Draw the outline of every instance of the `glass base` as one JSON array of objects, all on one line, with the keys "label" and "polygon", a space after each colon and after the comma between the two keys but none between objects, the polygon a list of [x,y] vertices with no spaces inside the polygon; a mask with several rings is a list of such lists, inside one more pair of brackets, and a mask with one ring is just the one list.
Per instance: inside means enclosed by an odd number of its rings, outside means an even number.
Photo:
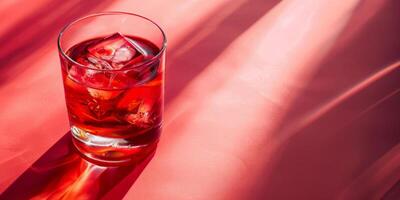
[{"label": "glass base", "polygon": [[90,161],[94,162],[95,164],[106,165],[128,165],[137,161],[139,161],[145,158],[154,151],[157,145],[161,130],[160,126],[152,129],[138,136],[130,138],[112,138],[94,135],[75,126],[71,126],[71,130],[74,145],[81,154]]}]

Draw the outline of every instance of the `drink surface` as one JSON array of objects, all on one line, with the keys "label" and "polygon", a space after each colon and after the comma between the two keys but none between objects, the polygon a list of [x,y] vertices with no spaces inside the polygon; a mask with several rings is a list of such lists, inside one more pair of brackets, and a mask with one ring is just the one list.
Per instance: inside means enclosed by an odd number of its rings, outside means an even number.
[{"label": "drink surface", "polygon": [[157,142],[159,137],[162,118],[163,100],[163,68],[161,60],[154,57],[161,51],[158,47],[145,39],[116,33],[107,37],[95,38],[81,42],[70,48],[66,54],[78,64],[70,64],[73,62],[63,62],[63,75],[66,100],[73,135],[78,141],[74,143],[82,150],[92,152],[92,157],[102,157],[106,159],[110,159],[129,156],[142,148],[146,148]]}]

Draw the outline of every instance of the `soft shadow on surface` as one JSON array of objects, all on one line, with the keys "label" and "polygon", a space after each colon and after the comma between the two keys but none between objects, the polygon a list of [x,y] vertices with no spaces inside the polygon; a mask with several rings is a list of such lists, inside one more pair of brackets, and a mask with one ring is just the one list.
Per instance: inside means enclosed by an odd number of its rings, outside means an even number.
[{"label": "soft shadow on surface", "polygon": [[145,155],[134,163],[128,166],[114,167],[106,167],[93,164],[80,157],[73,146],[70,131],[65,135],[43,155],[12,184],[0,195],[0,199],[101,199],[122,199],[135,181],[152,158],[155,152]]},{"label": "soft shadow on surface", "polygon": [[400,197],[400,180],[382,197],[382,200],[398,200]]},{"label": "soft shadow on surface", "polygon": [[[67,1],[61,0],[51,0],[36,10],[29,16],[23,19],[9,28],[0,38],[0,84],[3,83],[17,73],[21,72],[29,66],[25,66],[15,70],[16,64],[24,60],[32,54],[37,52],[51,41],[55,43],[55,39],[63,26],[75,19],[83,16],[92,12],[100,11],[108,6],[113,1],[107,0],[100,1],[94,0],[87,0],[83,1],[79,0],[71,0]],[[24,6],[29,6],[30,1]],[[25,2],[21,2],[23,5]]]},{"label": "soft shadow on surface", "polygon": [[[358,34],[350,41],[335,47],[320,64],[311,81],[306,84],[303,91],[294,100],[286,115],[273,133],[276,140],[283,141],[273,158],[273,163],[267,163],[273,168],[268,172],[260,176],[252,191],[247,192],[255,199],[333,199],[367,168],[400,141],[399,133],[400,125],[398,121],[400,110],[400,94],[395,92],[400,88],[399,80],[400,72],[398,67],[389,73],[370,82],[340,98],[341,94],[364,80],[379,74],[385,67],[399,58],[400,42],[398,35],[400,18],[398,10],[400,6],[399,1],[387,1],[386,5],[364,25]],[[300,126],[293,126],[298,122],[304,121],[308,117],[313,118]],[[337,102],[328,109],[324,109],[324,103]],[[347,28],[351,30],[351,20]],[[309,117],[315,114],[316,117]]]},{"label": "soft shadow on surface", "polygon": [[[271,9],[281,1],[279,0],[249,0],[237,6],[237,2],[229,1],[214,12],[209,14],[207,18],[203,21],[191,31],[176,45],[176,48],[171,50],[167,60],[166,87],[166,105],[183,90],[189,82],[198,75],[220,55],[225,51],[230,44],[268,12]],[[230,13],[226,15],[226,10],[233,8],[235,9]],[[229,70],[231,71],[227,71],[227,78],[234,69]]]},{"label": "soft shadow on surface", "polygon": [[[400,172],[400,143],[392,148],[383,155],[366,169],[353,181],[351,185],[347,186],[345,190],[341,194],[338,199],[339,200],[367,199],[382,199],[382,197],[393,197],[397,196],[396,200],[399,199],[398,190],[398,185],[395,184],[399,182]],[[397,134],[400,130],[400,125],[396,130]],[[400,89],[396,92],[399,93]]]},{"label": "soft shadow on surface", "polygon": [[[364,15],[358,16],[357,11],[348,23],[346,28],[335,43],[335,44],[328,54],[318,65],[316,70],[309,81],[301,92],[293,102],[290,111],[286,113],[286,118],[283,122],[281,127],[285,127],[286,124],[302,116],[307,112],[316,108],[321,104],[335,98],[337,94],[342,92],[394,62],[400,58],[400,40],[397,33],[399,30],[399,23],[400,13],[396,11],[400,9],[400,1],[391,0],[386,2],[384,6],[372,17],[361,26],[358,33],[354,33],[353,27],[359,24],[358,20]],[[346,40],[349,32],[355,34],[350,41]],[[360,1],[366,4],[372,1]],[[279,130],[275,134],[280,135]]]},{"label": "soft shadow on surface", "polygon": [[[298,131],[282,145],[278,152],[278,158],[266,182],[261,181],[257,184],[264,187],[262,194],[275,199],[286,199],[296,197],[300,199],[329,199],[338,195],[360,175],[389,149],[400,142],[398,117],[400,96],[398,92],[392,96],[395,89],[382,97],[375,106],[374,103],[362,110],[359,102],[369,98],[379,87],[385,87],[387,82],[382,81],[377,88],[372,86],[344,101],[334,109],[328,112],[312,123]],[[366,197],[371,191],[367,189],[371,183],[365,182],[357,187],[361,196]],[[392,83],[396,81],[400,73],[395,73],[389,78]],[[360,109],[360,116],[354,115],[354,109]]]}]

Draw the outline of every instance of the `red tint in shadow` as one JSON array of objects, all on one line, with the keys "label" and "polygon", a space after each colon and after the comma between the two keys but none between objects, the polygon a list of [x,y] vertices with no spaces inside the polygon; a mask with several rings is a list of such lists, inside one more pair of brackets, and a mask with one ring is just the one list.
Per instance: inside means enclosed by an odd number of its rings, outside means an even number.
[{"label": "red tint in shadow", "polygon": [[128,166],[112,167],[106,167],[93,164],[80,157],[73,146],[70,132],[68,132],[40,158],[15,181],[0,197],[0,199],[97,199],[101,198],[110,199],[122,199],[154,155],[155,151],[143,156],[134,163]]}]

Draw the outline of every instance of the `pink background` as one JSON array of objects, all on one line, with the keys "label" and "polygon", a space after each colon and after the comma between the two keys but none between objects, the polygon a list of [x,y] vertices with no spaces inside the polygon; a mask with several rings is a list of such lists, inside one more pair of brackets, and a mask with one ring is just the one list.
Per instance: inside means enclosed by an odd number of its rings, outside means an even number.
[{"label": "pink background", "polygon": [[[200,0],[123,0],[117,1],[73,0],[0,1],[0,192],[4,192],[3,198],[13,199],[25,191],[29,197],[44,198],[51,190],[63,194],[73,190],[75,197],[141,199],[151,200],[170,199],[178,200],[196,199],[400,199],[400,181],[400,136],[400,78],[400,0],[295,0],[289,1],[267,0],[216,0],[208,2]],[[68,122],[56,44],[56,37],[61,27],[76,18],[95,12],[112,10],[134,12],[151,18],[164,28],[168,37],[165,121],[163,135],[155,156],[131,169],[108,169],[92,167],[93,171],[86,171],[73,163],[78,162],[68,149]],[[58,163],[61,156],[74,157],[72,162]],[[67,189],[60,186],[66,176],[70,177]],[[114,174],[122,175],[103,179],[99,174]],[[104,184],[109,179],[115,184]],[[36,189],[29,193],[32,184]]]}]

